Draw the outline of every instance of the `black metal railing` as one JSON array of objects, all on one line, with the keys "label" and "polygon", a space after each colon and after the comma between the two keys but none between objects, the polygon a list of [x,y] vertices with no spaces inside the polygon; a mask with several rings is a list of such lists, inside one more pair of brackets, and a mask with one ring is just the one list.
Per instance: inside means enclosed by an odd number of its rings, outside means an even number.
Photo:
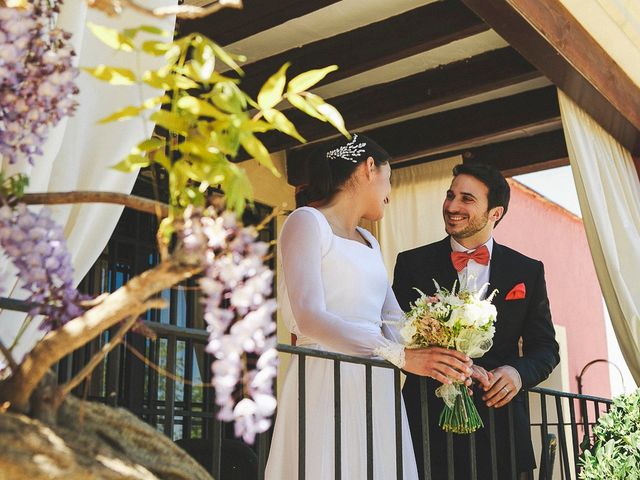
[{"label": "black metal railing", "polygon": [[[94,372],[91,388],[102,385],[90,399],[124,406],[177,442],[218,479],[263,480],[272,432],[258,434],[256,444],[251,447],[233,438],[232,426],[217,420],[209,365],[212,359],[204,351],[208,332],[199,328],[187,328],[155,321],[145,321],[146,325],[154,330],[159,337],[155,342],[132,334],[127,335],[127,345],[113,350],[100,372]],[[536,444],[537,479],[577,479],[579,470],[579,458],[600,415],[608,410],[612,401],[608,399],[533,387],[526,397],[531,418],[531,434]],[[305,479],[306,447],[306,372],[304,366],[308,358],[319,358],[333,362],[334,430],[335,479],[341,479],[342,452],[341,425],[341,364],[363,365],[365,371],[366,432],[367,478],[373,478],[373,466],[372,369],[379,368],[392,370],[394,378],[396,478],[402,479],[401,372],[388,362],[280,344],[278,351],[298,358],[299,449],[297,453],[299,480]],[[496,433],[493,409],[489,409],[489,417],[486,428],[489,434],[491,473],[492,478],[498,478],[498,462],[509,461],[511,478],[517,478],[515,452],[511,441],[509,456],[496,450]],[[420,393],[422,409],[424,478],[433,480],[430,469],[431,459],[426,379],[420,381]],[[476,435],[467,435],[472,479],[481,478],[475,466],[476,448]],[[448,468],[447,477],[454,479],[453,434],[446,434]],[[152,362],[161,366],[166,372],[160,372],[136,358],[129,347],[135,347]],[[0,309],[29,310],[25,303],[0,299]],[[510,438],[513,439],[513,410],[509,404],[508,413]],[[73,373],[67,365],[68,372],[59,371],[60,382]],[[100,345],[95,345],[82,356],[87,359]],[[75,361],[73,371],[81,366]],[[132,376],[132,370],[140,373]]]}]

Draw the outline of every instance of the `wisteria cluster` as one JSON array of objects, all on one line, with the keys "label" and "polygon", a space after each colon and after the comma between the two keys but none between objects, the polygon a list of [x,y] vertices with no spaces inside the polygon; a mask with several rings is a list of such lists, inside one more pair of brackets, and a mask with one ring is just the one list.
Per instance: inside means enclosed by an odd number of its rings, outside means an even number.
[{"label": "wisteria cluster", "polygon": [[[184,220],[182,246],[190,260],[200,259],[206,266],[200,285],[203,293],[209,342],[205,350],[215,357],[212,369],[217,404],[220,408],[218,418],[225,421],[235,421],[236,436],[242,436],[247,443],[253,443],[257,433],[265,432],[271,426],[271,419],[276,407],[272,384],[277,372],[277,356],[273,315],[276,309],[276,300],[271,298],[273,273],[263,262],[270,245],[259,240],[256,228],[240,225],[233,213],[227,211],[218,215],[213,208],[204,211],[188,207]],[[243,397],[237,404],[234,397],[240,382],[243,387]],[[251,361],[255,361],[255,368],[251,368]]]},{"label": "wisteria cluster", "polygon": [[24,160],[33,164],[34,156],[42,154],[42,146],[46,140],[50,129],[64,117],[73,113],[77,105],[74,96],[79,92],[74,80],[79,71],[71,64],[75,54],[69,42],[70,34],[52,26],[58,6],[49,0],[33,0],[23,8],[0,8],[0,159],[7,159],[11,164]]},{"label": "wisteria cluster", "polygon": [[62,228],[54,222],[48,209],[42,208],[36,214],[24,204],[18,204],[15,208],[5,205],[0,208],[0,246],[19,270],[18,276],[22,283],[22,287],[31,292],[27,301],[39,305],[29,313],[33,315],[41,314],[46,316],[40,328],[47,331],[55,329],[83,313],[81,303],[85,298],[73,287],[73,271]]}]

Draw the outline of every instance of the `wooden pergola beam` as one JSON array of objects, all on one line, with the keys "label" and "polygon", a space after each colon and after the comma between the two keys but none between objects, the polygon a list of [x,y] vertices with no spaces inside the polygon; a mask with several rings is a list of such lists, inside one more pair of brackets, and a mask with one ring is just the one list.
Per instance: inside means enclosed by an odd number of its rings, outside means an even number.
[{"label": "wooden pergola beam", "polygon": [[[446,111],[369,130],[364,132],[382,145],[391,155],[396,163],[400,163],[443,152],[464,149],[473,144],[490,143],[492,139],[508,134],[516,134],[526,128],[560,128],[560,114],[555,87],[546,87],[507,97]],[[287,156],[287,173],[289,183],[293,185],[306,183],[308,157],[314,146],[310,145],[290,151]]]},{"label": "wooden pergola beam", "polygon": [[487,22],[497,32],[622,144],[634,154],[640,154],[640,89],[622,69],[558,0],[533,1],[529,0],[462,0],[467,6]]},{"label": "wooden pergola beam", "polygon": [[462,155],[463,163],[483,163],[492,165],[502,171],[505,176],[512,176],[569,165],[569,161],[566,143],[562,129],[551,131],[512,140],[496,142],[477,147],[453,150],[404,162],[392,162],[392,168],[396,169]]},{"label": "wooden pergola beam", "polygon": [[[376,85],[328,99],[342,114],[348,128],[354,131],[382,121],[392,120],[400,116],[417,113],[424,110],[540,77],[540,73],[514,50],[509,47],[505,47],[384,84]],[[308,142],[313,143],[336,135],[335,129],[329,125],[309,117],[292,109],[285,112]],[[299,142],[275,131],[260,137],[271,152],[298,146]]]},{"label": "wooden pergola beam", "polygon": [[178,27],[179,37],[195,32],[199,32],[209,37],[219,44],[224,46],[279,25],[288,21],[311,13],[322,8],[338,2],[339,0],[279,0],[275,1],[255,0],[243,0],[244,5],[242,10],[225,9],[213,15],[193,20],[184,20],[179,22]]},{"label": "wooden pergola beam", "polygon": [[337,81],[452,42],[487,30],[490,28],[458,0],[449,0],[444,2],[431,3],[406,12],[341,34],[304,45],[244,66],[245,76],[241,84],[243,89],[252,95],[256,95],[261,85],[287,61],[292,63],[288,73],[290,77],[308,70],[334,64],[340,68],[324,79],[319,85]]}]

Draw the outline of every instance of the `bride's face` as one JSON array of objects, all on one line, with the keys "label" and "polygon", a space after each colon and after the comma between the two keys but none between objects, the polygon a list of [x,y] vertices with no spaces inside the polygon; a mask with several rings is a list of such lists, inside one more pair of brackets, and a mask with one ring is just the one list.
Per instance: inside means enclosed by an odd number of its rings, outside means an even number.
[{"label": "bride's face", "polygon": [[389,203],[389,198],[391,190],[390,180],[391,170],[389,163],[385,163],[377,167],[370,158],[363,166],[368,170],[365,172],[367,181],[364,186],[363,190],[364,200],[364,211],[362,217],[374,221],[380,220],[383,217],[385,205]]}]

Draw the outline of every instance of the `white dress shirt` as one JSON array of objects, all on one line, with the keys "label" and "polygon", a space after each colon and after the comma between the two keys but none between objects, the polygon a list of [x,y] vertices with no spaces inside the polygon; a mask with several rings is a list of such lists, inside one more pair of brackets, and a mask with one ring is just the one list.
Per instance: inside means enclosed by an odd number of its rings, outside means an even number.
[{"label": "white dress shirt", "polygon": [[[461,287],[465,287],[470,290],[477,291],[486,283],[489,283],[491,260],[488,265],[481,265],[471,258],[467,265],[462,271],[458,272],[459,283]],[[477,249],[468,249],[460,244],[452,237],[450,237],[452,250],[455,252],[466,252],[471,253]],[[491,236],[490,238],[484,245],[488,248],[490,259],[491,259],[494,240]]]}]

